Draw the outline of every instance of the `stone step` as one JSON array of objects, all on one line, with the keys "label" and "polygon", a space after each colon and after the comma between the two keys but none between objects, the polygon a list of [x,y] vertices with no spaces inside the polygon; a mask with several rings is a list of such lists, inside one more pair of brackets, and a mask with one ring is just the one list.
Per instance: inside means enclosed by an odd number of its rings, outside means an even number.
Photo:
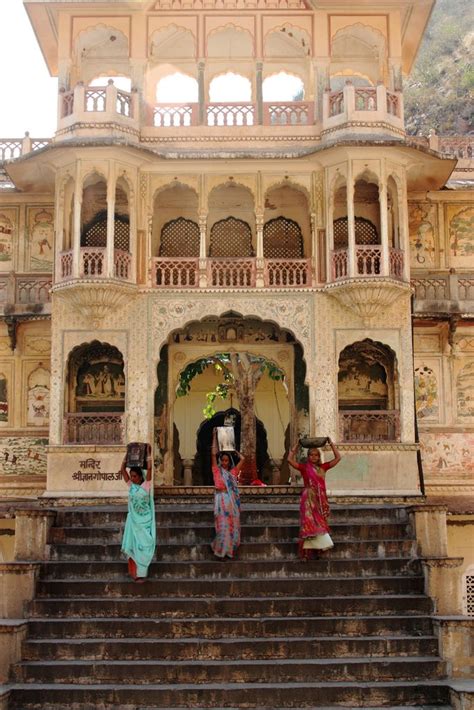
[{"label": "stone step", "polygon": [[43,684],[15,684],[11,690],[10,710],[44,710],[44,698],[48,698],[48,710],[58,710],[68,708],[75,703],[107,710],[137,710],[150,710],[154,708],[217,708],[245,707],[273,710],[278,707],[306,708],[325,707],[329,704],[335,707],[370,708],[393,706],[410,706],[449,705],[449,686],[442,682],[427,681],[357,682],[258,683],[216,683],[204,685],[194,684],[158,684],[136,685],[59,683]]},{"label": "stone step", "polygon": [[432,600],[422,595],[403,595],[355,596],[311,597],[306,596],[211,598],[207,597],[181,598],[144,597],[139,603],[134,599],[104,599],[104,597],[71,599],[58,598],[50,599],[36,599],[26,605],[30,616],[76,617],[85,616],[110,617],[122,616],[159,618],[172,615],[176,618],[188,618],[196,615],[205,616],[245,616],[252,617],[273,616],[356,615],[360,614],[387,615],[391,614],[404,615],[427,613],[432,612]]},{"label": "stone step", "polygon": [[165,640],[154,638],[145,640],[140,637],[121,639],[67,639],[59,638],[44,640],[32,639],[24,642],[22,649],[22,661],[73,660],[169,660],[264,659],[329,658],[356,657],[385,658],[393,656],[437,656],[438,642],[435,636],[414,637],[410,636],[386,636],[332,637],[301,637],[297,638],[277,637],[270,639],[265,637],[217,639],[199,638],[186,638]]},{"label": "stone step", "polygon": [[[409,537],[409,528],[405,522],[397,522],[382,524],[362,522],[358,523],[331,523],[331,535],[336,542],[347,540],[400,540]],[[90,543],[101,544],[121,542],[125,520],[125,514],[120,524],[111,524],[107,527],[98,525],[91,527],[53,527],[50,531],[50,543]],[[299,526],[296,518],[292,524],[284,525],[273,524],[259,525],[241,525],[242,539],[249,542],[293,541],[299,534]],[[211,522],[190,529],[179,525],[161,525],[158,530],[159,543],[199,544],[213,538],[215,525]]]},{"label": "stone step", "polygon": [[[321,577],[388,576],[400,575],[417,576],[421,574],[421,565],[419,559],[405,558],[385,558],[335,559],[327,557],[304,562],[295,557],[291,559],[281,560],[216,560],[189,562],[153,562],[149,569],[149,576],[159,579],[172,578],[176,579],[187,578],[214,579],[235,578],[288,578]],[[89,579],[93,578],[123,580],[126,576],[126,560],[102,561],[47,561],[41,565],[40,577],[57,579],[78,578]]]},{"label": "stone step", "polygon": [[317,591],[318,596],[389,594],[424,594],[424,580],[423,576],[413,577],[380,577],[330,579],[328,578],[298,579],[222,579],[202,580],[181,578],[178,586],[174,580],[164,579],[149,579],[145,584],[137,585],[132,580],[111,582],[107,579],[89,581],[81,578],[60,580],[40,580],[37,585],[37,598],[48,597],[79,597],[86,596],[114,598],[119,597],[130,597],[139,598],[169,596],[184,597],[207,596],[211,597],[222,596],[282,596],[290,594],[309,595]]},{"label": "stone step", "polygon": [[379,636],[388,635],[395,636],[412,635],[417,637],[430,636],[433,632],[432,619],[427,615],[365,615],[303,616],[266,617],[260,618],[202,617],[198,613],[193,619],[155,618],[112,618],[32,618],[28,625],[30,639],[35,638],[49,639],[53,638],[82,639],[99,637],[116,639],[134,636],[143,639],[155,638],[174,639],[204,637],[208,639],[264,637],[270,639],[277,637],[332,636]]},{"label": "stone step", "polygon": [[444,664],[439,658],[427,657],[372,657],[369,664],[366,657],[353,657],[340,659],[315,659],[311,658],[250,660],[174,660],[140,660],[60,661],[33,661],[16,664],[13,668],[13,679],[18,682],[68,682],[72,677],[77,683],[115,682],[120,684],[126,676],[128,683],[200,683],[238,682],[259,683],[271,682],[286,683],[318,681],[366,681],[415,680],[444,676],[445,672]]},{"label": "stone step", "polygon": [[[406,509],[402,506],[343,506],[331,505],[331,523],[346,522],[351,523],[362,522],[382,524],[382,523],[407,522],[408,518]],[[83,526],[90,527],[122,523],[128,511],[125,506],[94,507],[92,508],[74,508],[68,509],[62,508],[57,511],[55,524],[58,528],[64,526],[71,527]],[[213,506],[211,500],[208,505],[200,507],[194,505],[190,506],[168,506],[155,505],[157,526],[166,525],[180,525],[187,527],[202,524],[210,526],[213,522]],[[242,503],[241,520],[242,524],[251,525],[280,524],[291,525],[298,521],[300,507],[296,504],[280,506],[258,506],[246,505]]]},{"label": "stone step", "polygon": [[[379,558],[392,557],[415,557],[417,550],[417,545],[415,541],[405,540],[351,540],[338,543],[331,552],[331,559],[349,559],[373,557]],[[50,545],[50,560],[109,560],[120,559],[121,545],[108,543],[102,544],[56,544]],[[265,543],[243,541],[239,549],[238,555],[240,560],[267,559],[275,560],[296,557],[298,549],[295,540],[290,542],[281,542]],[[199,545],[179,544],[162,544],[158,538],[156,554],[158,560],[169,561],[175,561],[215,560],[210,545],[214,535],[211,535],[207,542]]]}]

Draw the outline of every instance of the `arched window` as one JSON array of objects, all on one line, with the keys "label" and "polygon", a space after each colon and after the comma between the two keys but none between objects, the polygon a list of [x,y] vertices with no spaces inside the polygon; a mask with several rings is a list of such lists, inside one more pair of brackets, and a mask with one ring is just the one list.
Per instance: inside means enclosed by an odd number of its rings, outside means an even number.
[{"label": "arched window", "polygon": [[211,230],[209,255],[212,257],[250,257],[254,256],[252,245],[252,231],[248,223],[244,221],[231,216],[215,223]]},{"label": "arched window", "polygon": [[[355,243],[359,245],[375,245],[379,244],[379,236],[376,227],[370,220],[360,217],[354,217],[355,229]],[[334,221],[334,249],[345,248],[348,246],[348,221],[347,216]]]},{"label": "arched window", "polygon": [[198,224],[191,220],[180,217],[166,223],[161,230],[161,234],[159,255],[165,257],[199,257],[200,241],[200,232]]},{"label": "arched window", "polygon": [[338,383],[338,402],[341,437],[343,441],[363,442],[368,441],[399,441],[399,430],[398,379],[395,355],[391,348],[381,343],[366,339],[347,346],[341,353],[339,360]]},{"label": "arched window", "polygon": [[286,259],[302,258],[304,256],[303,247],[303,236],[299,224],[293,220],[283,217],[279,217],[268,221],[264,226],[263,239],[263,252],[265,258]]}]

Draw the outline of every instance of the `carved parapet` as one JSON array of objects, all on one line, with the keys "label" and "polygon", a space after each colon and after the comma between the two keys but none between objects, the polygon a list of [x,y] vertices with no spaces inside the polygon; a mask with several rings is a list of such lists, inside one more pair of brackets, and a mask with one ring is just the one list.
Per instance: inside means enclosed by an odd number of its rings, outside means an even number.
[{"label": "carved parapet", "polygon": [[433,599],[435,606],[435,613],[442,615],[452,615],[461,614],[462,610],[461,590],[461,586],[459,582],[459,569],[463,562],[463,558],[447,557],[429,557],[421,560],[425,581],[425,592]]},{"label": "carved parapet", "polygon": [[104,319],[110,314],[119,309],[135,297],[137,292],[136,287],[130,284],[122,283],[109,279],[104,279],[99,283],[85,279],[79,279],[67,284],[59,284],[53,288],[53,292],[58,296],[67,301],[95,328],[100,328]]},{"label": "carved parapet", "polygon": [[402,296],[407,296],[411,293],[410,286],[406,283],[396,281],[389,278],[363,279],[350,279],[331,284],[325,287],[324,291],[334,298],[344,307],[361,317],[365,326],[371,326],[376,318]]},{"label": "carved parapet", "polygon": [[56,514],[52,511],[47,511],[38,509],[15,510],[15,541],[14,554],[15,560],[24,560],[32,561],[48,559],[48,550],[47,546],[49,530],[54,520]]},{"label": "carved parapet", "polygon": [[[9,670],[11,665],[19,661],[21,657],[21,644],[26,637],[27,629],[27,622],[16,619],[2,619],[0,622],[0,683],[4,683],[8,681],[9,677]],[[0,710],[2,709],[2,698],[0,694]]]},{"label": "carved parapet", "polygon": [[414,530],[421,555],[426,556],[438,556],[442,558],[448,556],[447,524],[446,520],[447,506],[443,505],[421,505],[417,506],[412,506],[409,510],[410,519]]},{"label": "carved parapet", "polygon": [[31,601],[34,595],[36,578],[40,568],[40,563],[20,562],[12,562],[10,563],[0,563],[0,617],[9,619],[23,618],[24,614],[24,602]]}]

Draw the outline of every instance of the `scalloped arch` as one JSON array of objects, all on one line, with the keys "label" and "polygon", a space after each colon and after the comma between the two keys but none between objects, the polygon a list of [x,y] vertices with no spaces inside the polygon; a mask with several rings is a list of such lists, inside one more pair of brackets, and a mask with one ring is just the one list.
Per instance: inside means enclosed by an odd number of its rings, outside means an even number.
[{"label": "scalloped arch", "polygon": [[276,189],[283,187],[287,187],[291,189],[295,190],[304,194],[308,202],[308,208],[311,203],[311,195],[307,187],[294,180],[290,178],[288,180],[284,179],[271,184],[266,188],[264,195],[264,199],[268,196],[270,192]]},{"label": "scalloped arch", "polygon": [[248,51],[240,51],[240,48],[242,44],[242,37],[239,38],[239,51],[235,53],[231,52],[229,56],[253,57],[255,53],[255,37],[248,29],[235,23],[229,23],[217,27],[210,31],[206,38],[206,55],[209,57],[213,57],[228,56],[217,53],[211,53],[210,41],[214,42],[218,34],[230,33],[233,32],[237,35],[246,35],[247,45],[244,49]]},{"label": "scalloped arch", "polygon": [[263,50],[264,56],[280,56],[282,55],[269,54],[267,51],[267,43],[272,35],[280,36],[285,35],[292,40],[294,40],[294,36],[293,31],[300,35],[299,40],[302,50],[300,56],[311,56],[311,38],[303,27],[286,22],[281,23],[283,24],[272,26],[274,27],[268,29],[263,38]]},{"label": "scalloped arch", "polygon": [[[129,39],[119,28],[112,25],[106,25],[102,23],[98,23],[98,24],[90,26],[80,31],[75,39],[74,46],[75,52],[84,51],[85,47],[80,48],[80,42],[88,35],[92,35],[96,30],[113,32],[115,38],[118,34],[125,44],[126,45],[127,53],[126,57],[128,58],[129,46]],[[104,41],[99,39],[94,46],[99,46]],[[114,46],[120,46],[115,44],[117,37],[114,41]]]}]

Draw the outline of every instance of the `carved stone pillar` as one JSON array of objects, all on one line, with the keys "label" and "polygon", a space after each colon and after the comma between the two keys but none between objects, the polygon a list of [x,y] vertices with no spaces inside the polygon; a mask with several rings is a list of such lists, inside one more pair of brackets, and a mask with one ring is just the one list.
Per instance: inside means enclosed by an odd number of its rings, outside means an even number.
[{"label": "carved stone pillar", "polygon": [[264,288],[264,250],[263,239],[264,217],[263,211],[258,211],[255,216],[256,218],[256,288]]},{"label": "carved stone pillar", "polygon": [[356,255],[355,232],[354,201],[354,189],[352,165],[349,160],[347,171],[347,209],[348,231],[348,277],[353,278],[357,275],[356,270]]},{"label": "carved stone pillar", "polygon": [[257,115],[257,121],[258,125],[263,125],[263,78],[262,74],[263,68],[263,62],[257,62],[256,67],[256,93]]},{"label": "carved stone pillar", "polygon": [[381,262],[381,276],[387,276],[390,274],[389,253],[388,219],[387,210],[387,187],[385,179],[379,186],[380,221],[381,229],[381,243],[382,247]]},{"label": "carved stone pillar", "polygon": [[206,121],[205,116],[206,111],[205,110],[206,99],[205,90],[205,62],[201,60],[198,64],[198,103],[199,101],[198,119],[199,125],[205,125]]},{"label": "carved stone pillar", "polygon": [[105,275],[110,278],[114,276],[114,246],[115,214],[115,171],[110,171],[107,186],[107,234],[106,257],[106,262]]},{"label": "carved stone pillar", "polygon": [[81,220],[82,198],[82,184],[80,172],[80,161],[77,161],[76,166],[76,170],[74,196],[73,232],[72,238],[73,248],[73,267],[72,272],[73,278],[77,278],[82,274],[81,257]]},{"label": "carved stone pillar", "polygon": [[207,255],[207,223],[208,213],[204,211],[199,214],[200,245],[199,260],[199,287],[203,288],[207,287],[207,268],[208,264]]}]

